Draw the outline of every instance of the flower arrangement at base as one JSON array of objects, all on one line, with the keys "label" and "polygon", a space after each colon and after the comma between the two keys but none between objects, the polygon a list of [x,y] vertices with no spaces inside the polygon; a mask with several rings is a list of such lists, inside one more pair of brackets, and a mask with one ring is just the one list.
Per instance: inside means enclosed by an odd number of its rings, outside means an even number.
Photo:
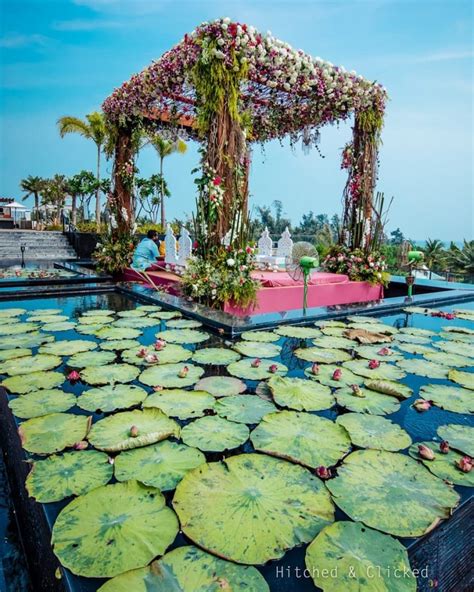
[{"label": "flower arrangement at base", "polygon": [[225,303],[231,301],[239,306],[246,307],[255,304],[257,291],[260,283],[252,278],[251,272],[255,269],[253,259],[254,247],[238,248],[220,246],[215,249],[207,259],[196,257],[190,259],[187,267],[182,277],[181,290],[184,295],[214,308],[220,308]]},{"label": "flower arrangement at base", "polygon": [[98,243],[95,251],[92,256],[97,263],[97,270],[114,274],[119,273],[131,265],[135,246],[135,238],[129,233],[115,235],[109,234],[103,235]]},{"label": "flower arrangement at base", "polygon": [[386,270],[386,266],[385,257],[376,251],[366,254],[363,250],[359,249],[351,250],[347,247],[340,245],[336,245],[331,248],[323,261],[322,265],[325,271],[349,275],[348,276],[351,281],[366,281],[372,284],[380,284],[384,286],[388,285],[390,279],[390,275]]}]

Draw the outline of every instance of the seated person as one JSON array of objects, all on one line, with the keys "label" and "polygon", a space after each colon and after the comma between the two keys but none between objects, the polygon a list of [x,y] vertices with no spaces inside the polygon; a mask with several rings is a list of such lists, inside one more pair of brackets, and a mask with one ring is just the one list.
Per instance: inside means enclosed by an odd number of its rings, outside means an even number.
[{"label": "seated person", "polygon": [[159,256],[159,250],[156,241],[158,235],[155,230],[149,230],[146,237],[142,239],[135,249],[132,264],[132,268],[133,268],[139,271],[144,271],[156,263]]}]

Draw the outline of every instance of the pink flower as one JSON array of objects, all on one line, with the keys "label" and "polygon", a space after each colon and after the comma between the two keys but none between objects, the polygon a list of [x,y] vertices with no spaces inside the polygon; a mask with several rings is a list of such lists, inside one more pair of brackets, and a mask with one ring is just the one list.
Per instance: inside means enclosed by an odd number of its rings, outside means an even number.
[{"label": "pink flower", "polygon": [[132,425],[130,429],[130,437],[134,438],[138,437],[139,431],[138,427],[134,425]]},{"label": "pink flower", "polygon": [[178,377],[181,378],[186,378],[187,374],[188,376],[189,368],[186,366],[184,366],[178,373]]},{"label": "pink flower", "polygon": [[251,366],[253,368],[257,368],[259,367],[261,363],[261,359],[257,358],[256,358],[252,361]]},{"label": "pink flower", "polygon": [[159,385],[157,385],[153,387],[153,391],[156,392],[162,391],[163,390],[163,386]]},{"label": "pink flower", "polygon": [[440,443],[439,449],[440,448],[441,453],[446,454],[448,454],[450,449],[449,446],[449,442],[444,440]]},{"label": "pink flower", "polygon": [[471,457],[467,456],[465,456],[461,458],[454,464],[464,473],[469,473],[472,469],[473,462]]},{"label": "pink flower", "polygon": [[375,369],[379,368],[380,364],[381,363],[377,360],[373,359],[369,361],[368,365],[369,369]]},{"label": "pink flower", "polygon": [[67,376],[67,378],[70,382],[74,382],[80,380],[80,375],[77,371],[73,370]]},{"label": "pink flower", "polygon": [[148,353],[146,348],[142,347],[137,353],[137,357],[141,358],[145,358],[147,356],[147,352]]},{"label": "pink flower", "polygon": [[320,478],[324,480],[326,480],[332,477],[332,475],[331,470],[323,466],[320,466],[315,469],[315,474]]},{"label": "pink flower", "polygon": [[433,451],[430,447],[422,444],[418,446],[418,453],[420,457],[426,460],[432,460],[436,457]]},{"label": "pink flower", "polygon": [[445,319],[450,320],[456,319],[455,318],[455,314],[453,313],[446,313],[445,315]]},{"label": "pink flower", "polygon": [[278,369],[278,368],[277,364],[271,364],[268,369],[270,373],[276,373]]},{"label": "pink flower", "polygon": [[147,363],[151,364],[159,362],[159,359],[157,355],[155,354],[148,354],[144,358]]},{"label": "pink flower", "polygon": [[429,410],[431,407],[431,401],[426,400],[422,399],[417,399],[413,404],[412,406],[419,412],[423,412]]},{"label": "pink flower", "polygon": [[318,364],[317,363],[313,363],[311,367],[311,372],[313,375],[317,375],[319,374],[320,368]]},{"label": "pink flower", "polygon": [[74,444],[73,448],[76,450],[83,450],[87,448],[88,446],[88,442],[84,440],[82,440]]},{"label": "pink flower", "polygon": [[378,353],[378,355],[384,356],[391,355],[392,353],[392,352],[389,348],[385,347],[382,347],[377,353]]},{"label": "pink flower", "polygon": [[166,341],[162,339],[158,339],[155,343],[154,345],[154,349],[157,351],[159,351],[163,350],[166,345]]},{"label": "pink flower", "polygon": [[221,184],[222,180],[223,179],[219,176],[216,176],[213,180],[213,185],[215,186],[219,186]]},{"label": "pink flower", "polygon": [[336,369],[333,373],[332,378],[333,380],[338,381],[342,378],[342,370],[340,369]]}]

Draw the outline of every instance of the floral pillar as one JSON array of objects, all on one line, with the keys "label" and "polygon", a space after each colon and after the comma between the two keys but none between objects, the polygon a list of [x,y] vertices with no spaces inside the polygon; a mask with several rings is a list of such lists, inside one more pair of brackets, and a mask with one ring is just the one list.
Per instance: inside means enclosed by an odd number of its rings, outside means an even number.
[{"label": "floral pillar", "polygon": [[132,135],[132,130],[131,126],[119,126],[117,140],[115,148],[115,157],[113,173],[113,193],[109,205],[116,220],[117,226],[120,233],[129,232],[131,226],[133,215],[133,209],[132,196],[134,169],[133,158]]}]

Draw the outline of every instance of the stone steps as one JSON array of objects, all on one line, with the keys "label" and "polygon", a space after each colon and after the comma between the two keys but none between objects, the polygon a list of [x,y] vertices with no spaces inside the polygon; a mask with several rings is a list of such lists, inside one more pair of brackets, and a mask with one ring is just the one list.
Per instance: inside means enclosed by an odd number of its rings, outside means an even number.
[{"label": "stone steps", "polygon": [[72,259],[76,258],[76,253],[69,243],[67,239],[61,232],[33,231],[0,230],[0,265],[2,260],[21,260],[21,245],[25,246],[25,260],[57,260]]}]

